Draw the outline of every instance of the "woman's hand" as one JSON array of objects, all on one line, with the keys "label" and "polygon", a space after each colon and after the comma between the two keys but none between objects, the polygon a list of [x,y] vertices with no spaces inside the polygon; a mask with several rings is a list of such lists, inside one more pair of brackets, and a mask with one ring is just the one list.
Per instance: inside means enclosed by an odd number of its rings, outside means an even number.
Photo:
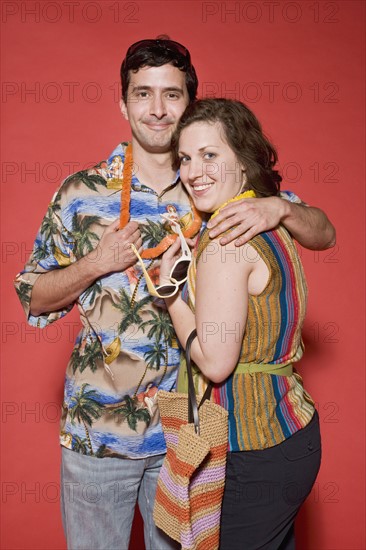
[{"label": "woman's hand", "polygon": [[179,236],[168,250],[163,254],[161,263],[160,268],[160,272],[159,285],[165,284],[167,283],[171,283],[170,276],[171,271],[176,261],[180,256],[181,244]]}]

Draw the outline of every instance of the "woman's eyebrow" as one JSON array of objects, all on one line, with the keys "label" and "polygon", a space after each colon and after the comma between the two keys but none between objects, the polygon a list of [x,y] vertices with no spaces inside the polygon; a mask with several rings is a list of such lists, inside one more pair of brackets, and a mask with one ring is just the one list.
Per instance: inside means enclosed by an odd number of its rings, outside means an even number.
[{"label": "woman's eyebrow", "polygon": [[217,145],[215,145],[211,144],[213,145],[209,145],[201,146],[203,147],[199,148],[199,151],[203,151],[204,149],[213,147],[215,148],[219,148],[219,146]]},{"label": "woman's eyebrow", "polygon": [[[220,148],[220,146],[216,145],[205,145],[198,149],[199,152],[201,152],[208,148]],[[184,151],[179,149],[178,152],[180,154],[184,154]]]}]

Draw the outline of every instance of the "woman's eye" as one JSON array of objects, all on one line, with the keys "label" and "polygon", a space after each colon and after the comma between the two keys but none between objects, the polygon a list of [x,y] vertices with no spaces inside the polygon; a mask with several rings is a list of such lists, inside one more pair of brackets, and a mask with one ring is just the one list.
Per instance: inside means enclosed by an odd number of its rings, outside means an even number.
[{"label": "woman's eye", "polygon": [[215,153],[207,152],[205,152],[203,156],[204,159],[207,160],[211,160],[215,158],[216,157]]},{"label": "woman's eye", "polygon": [[181,156],[179,159],[181,165],[184,164],[185,164],[189,161],[189,157],[187,156]]}]

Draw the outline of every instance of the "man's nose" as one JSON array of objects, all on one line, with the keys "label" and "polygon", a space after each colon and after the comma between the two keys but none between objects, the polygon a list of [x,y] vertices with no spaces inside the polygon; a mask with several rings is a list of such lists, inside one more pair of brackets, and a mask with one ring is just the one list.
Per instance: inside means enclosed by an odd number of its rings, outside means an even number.
[{"label": "man's nose", "polygon": [[160,94],[156,94],[152,99],[151,103],[150,104],[150,114],[155,116],[160,119],[164,117],[167,113],[164,99]]}]

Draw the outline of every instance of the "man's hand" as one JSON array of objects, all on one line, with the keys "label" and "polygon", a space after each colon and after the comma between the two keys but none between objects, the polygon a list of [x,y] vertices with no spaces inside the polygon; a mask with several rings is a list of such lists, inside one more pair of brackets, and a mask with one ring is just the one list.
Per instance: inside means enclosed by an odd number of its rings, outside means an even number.
[{"label": "man's hand", "polygon": [[122,271],[136,263],[136,257],[130,246],[131,242],[141,254],[142,241],[138,225],[136,221],[131,221],[125,226],[123,230],[119,230],[119,220],[116,220],[106,228],[102,235],[96,250],[89,254],[90,258],[95,257],[96,268],[99,276],[103,275],[110,272]]},{"label": "man's hand", "polygon": [[94,283],[96,279],[108,273],[124,270],[136,262],[136,257],[130,247],[131,242],[140,252],[142,244],[137,222],[129,222],[123,230],[119,231],[119,220],[116,220],[105,229],[96,249],[63,269],[56,269],[40,275],[34,285],[31,298],[30,311],[35,317],[46,312],[52,312],[60,310],[73,304],[86,289]]},{"label": "man's hand", "polygon": [[266,198],[254,198],[242,199],[230,204],[223,208],[215,218],[209,222],[208,227],[210,229],[209,236],[213,239],[229,229],[234,228],[231,232],[220,239],[220,244],[224,245],[238,239],[234,242],[236,246],[241,246],[260,233],[277,227],[285,213],[284,200],[278,197],[270,197]]},{"label": "man's hand", "polygon": [[305,205],[293,203],[279,197],[268,197],[266,198],[251,198],[239,200],[226,206],[208,225],[210,238],[214,238],[229,229],[234,228],[231,232],[220,239],[220,244],[224,245],[235,240],[235,246],[241,246],[260,233],[274,229],[281,223],[303,247],[314,250],[324,250],[334,246],[336,242],[336,234],[335,229],[323,211],[317,208]]}]

